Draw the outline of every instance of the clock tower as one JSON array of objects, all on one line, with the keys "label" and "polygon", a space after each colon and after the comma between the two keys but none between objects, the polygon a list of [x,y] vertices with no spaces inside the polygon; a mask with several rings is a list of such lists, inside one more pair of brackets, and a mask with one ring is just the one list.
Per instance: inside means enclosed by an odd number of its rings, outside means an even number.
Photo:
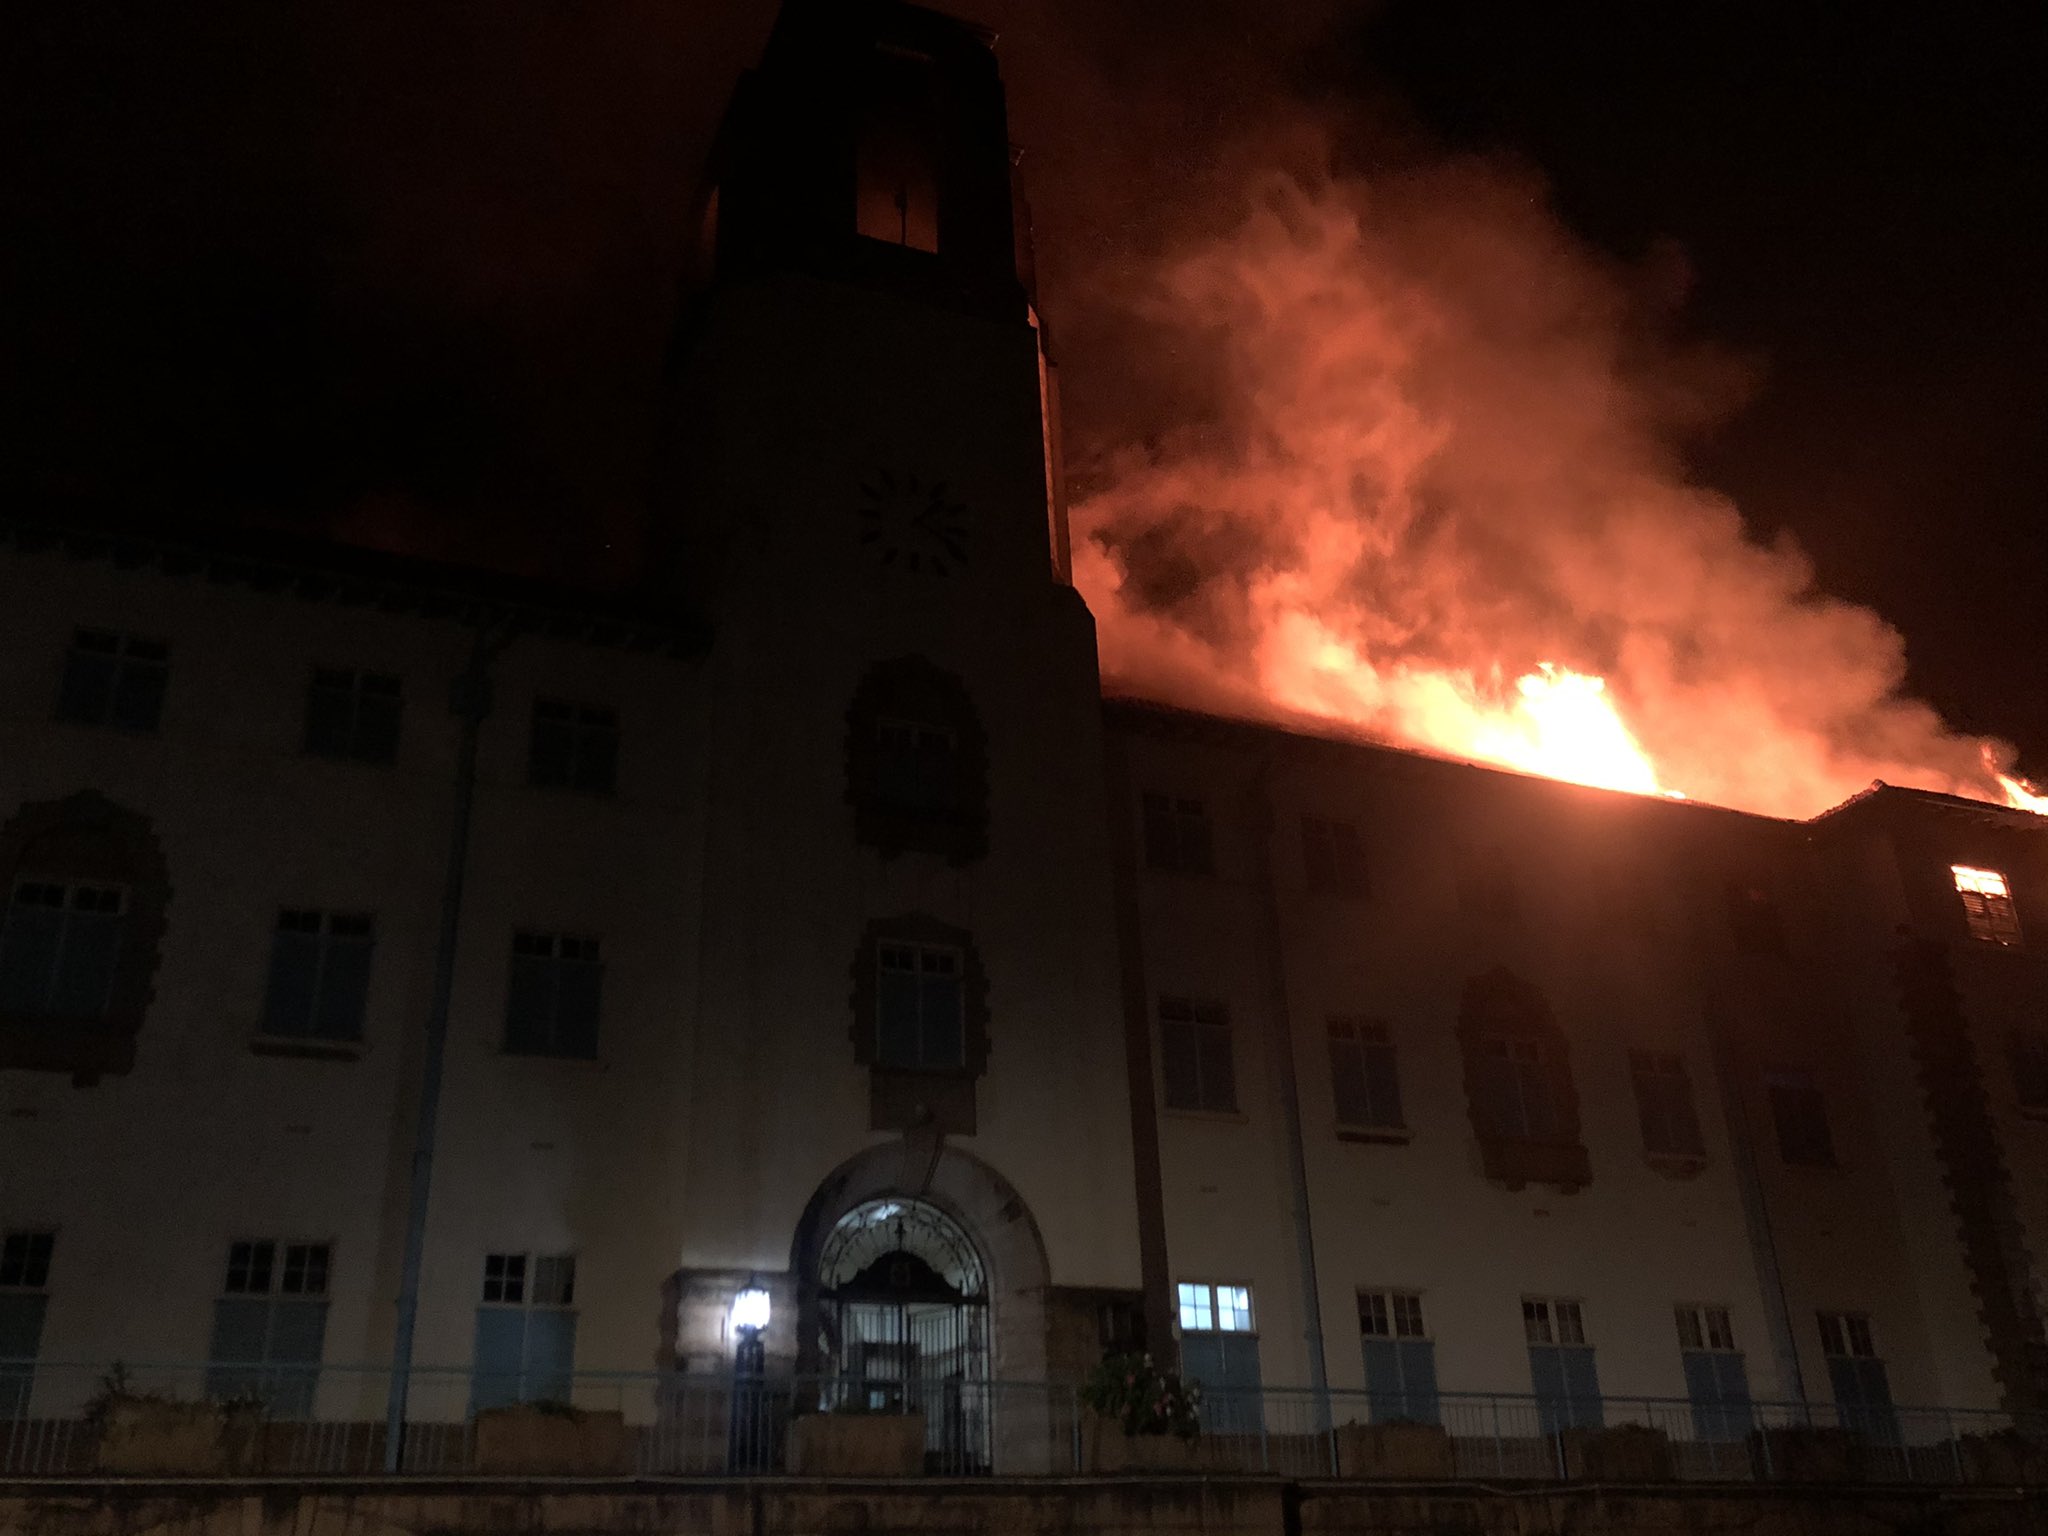
[{"label": "clock tower", "polygon": [[1039,1379],[1053,1359],[1092,1362],[1104,1299],[1135,1295],[1139,1276],[1119,964],[1107,847],[1101,711],[1092,619],[1066,578],[1048,371],[1019,255],[1004,100],[991,33],[894,0],[790,0],[725,119],[701,205],[699,263],[680,326],[664,523],[669,576],[714,624],[704,706],[708,813],[679,1290],[702,1294],[727,1272],[781,1273],[795,1293],[799,1358],[818,1341],[809,1320],[830,1302],[814,1248],[864,1201],[929,1204],[929,1230],[957,1229],[988,1271],[992,1368],[1000,1379]]}]

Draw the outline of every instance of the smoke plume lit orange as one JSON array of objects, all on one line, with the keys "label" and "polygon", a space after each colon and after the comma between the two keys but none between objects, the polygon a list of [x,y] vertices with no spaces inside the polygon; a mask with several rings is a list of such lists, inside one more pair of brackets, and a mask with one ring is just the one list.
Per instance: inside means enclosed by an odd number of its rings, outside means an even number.
[{"label": "smoke plume lit orange", "polygon": [[1527,176],[1461,161],[1375,183],[1268,174],[1250,191],[1235,225],[1184,240],[1151,270],[1137,308],[1198,385],[1196,419],[1128,444],[1080,471],[1075,576],[1099,620],[1105,670],[1118,689],[1230,714],[1336,722],[1393,742],[1615,789],[1673,794],[1774,815],[1807,817],[1879,780],[2045,810],[2048,802],[2009,774],[2010,748],[1950,731],[1927,705],[1903,695],[1904,642],[1876,613],[1822,595],[1796,548],[1755,542],[1729,500],[1688,480],[1680,448],[1726,404],[1728,367],[1657,337],[1661,317],[1623,273],[1567,235]]}]

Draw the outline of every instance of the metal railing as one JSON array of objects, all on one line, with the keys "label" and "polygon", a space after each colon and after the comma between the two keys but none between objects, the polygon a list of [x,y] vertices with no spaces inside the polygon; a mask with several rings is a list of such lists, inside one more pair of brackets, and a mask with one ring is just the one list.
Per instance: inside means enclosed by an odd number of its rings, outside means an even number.
[{"label": "metal railing", "polygon": [[[1360,1392],[1205,1390],[1196,1442],[1125,1436],[1087,1411],[1074,1384],[950,1381],[895,1386],[886,1396],[922,1414],[918,1427],[896,1420],[887,1466],[872,1462],[875,1421],[876,1384],[839,1378],[587,1372],[527,1381],[480,1376],[463,1367],[413,1371],[401,1466],[413,1476],[722,1476],[849,1471],[822,1442],[871,1440],[867,1472],[1063,1477],[1139,1473],[1507,1481],[1713,1481],[2048,1486],[2048,1425],[1989,1410],[1750,1403],[1612,1396],[1566,1403],[1519,1394],[1445,1392],[1404,1404],[1407,1416],[1389,1418],[1388,1400]],[[107,1366],[0,1362],[0,1477],[377,1476],[385,1468],[385,1367],[144,1365],[120,1368],[121,1394],[109,1397]],[[522,1415],[491,1411],[525,1398],[535,1411]]]}]

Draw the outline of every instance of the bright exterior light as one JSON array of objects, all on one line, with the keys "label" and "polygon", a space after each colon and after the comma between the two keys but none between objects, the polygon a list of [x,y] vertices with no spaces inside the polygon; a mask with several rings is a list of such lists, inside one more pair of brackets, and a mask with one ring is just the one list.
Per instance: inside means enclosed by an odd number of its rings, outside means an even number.
[{"label": "bright exterior light", "polygon": [[729,1315],[730,1326],[735,1334],[747,1329],[762,1330],[768,1325],[771,1313],[771,1302],[769,1292],[761,1287],[747,1287],[737,1293],[732,1303]]}]

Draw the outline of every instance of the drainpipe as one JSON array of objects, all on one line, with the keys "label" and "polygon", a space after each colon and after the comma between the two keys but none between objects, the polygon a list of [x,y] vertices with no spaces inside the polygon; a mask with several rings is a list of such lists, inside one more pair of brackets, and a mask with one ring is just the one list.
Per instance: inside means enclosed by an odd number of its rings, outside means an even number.
[{"label": "drainpipe", "polygon": [[1258,854],[1258,874],[1273,1024],[1268,1040],[1280,1091],[1287,1153],[1311,1388],[1315,1400],[1318,1434],[1329,1431],[1331,1415],[1324,1336],[1300,1108],[1295,1044],[1287,991],[1283,941],[1272,848],[1275,833],[1271,791],[1271,754],[1262,752],[1255,779],[1252,823]]},{"label": "drainpipe", "polygon": [[461,721],[448,861],[446,869],[411,1172],[405,1244],[387,1404],[385,1471],[394,1474],[402,1469],[403,1443],[448,1025],[474,799],[476,765],[481,727],[491,708],[490,666],[511,636],[487,625],[477,628],[470,659],[451,687],[450,712]]}]

